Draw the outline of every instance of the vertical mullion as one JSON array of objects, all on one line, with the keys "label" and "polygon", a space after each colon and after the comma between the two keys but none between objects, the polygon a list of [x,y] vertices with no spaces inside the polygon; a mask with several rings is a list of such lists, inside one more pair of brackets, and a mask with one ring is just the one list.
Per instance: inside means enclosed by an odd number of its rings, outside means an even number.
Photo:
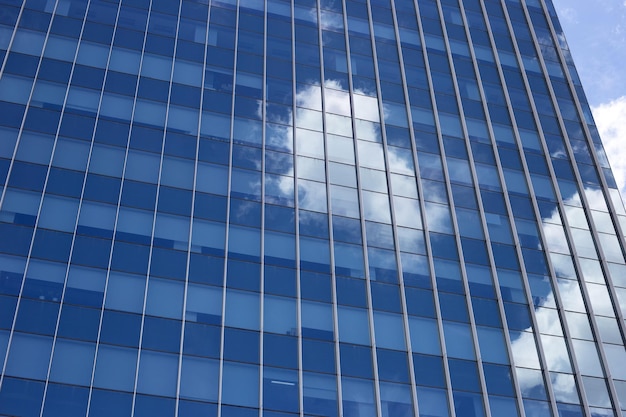
[{"label": "vertical mullion", "polygon": [[[331,192],[327,130],[326,113],[325,77],[322,17],[322,0],[316,0],[316,9],[319,51],[320,57],[320,82],[322,117],[322,122],[324,154],[326,202],[328,228],[329,254],[329,260],[331,283],[331,303],[333,322],[334,343],[337,399],[338,415],[342,415],[343,394],[342,391],[340,348],[338,303],[337,290],[337,280],[335,266],[334,235],[333,230],[333,214],[331,200]],[[348,19],[345,14],[345,2],[342,2],[344,10],[343,16],[344,22]],[[347,21],[344,25],[344,38],[347,31]],[[304,416],[304,405],[301,409],[301,416]],[[303,351],[301,347],[301,355],[303,355]],[[294,90],[294,100],[295,98],[295,88]]]},{"label": "vertical mullion", "polygon": [[[169,116],[169,107],[171,98],[172,84],[174,72],[174,66],[178,37],[178,30],[180,22],[180,11],[182,0],[177,0],[179,3],[179,12],[177,18],[175,40],[168,89],[168,96],[166,104],[166,110],[162,140],[155,204],[152,227],[152,232],[148,262],[147,277],[146,285],[144,295],[144,299],[141,323],[141,328],[139,340],[138,357],[136,365],[133,398],[133,405],[131,417],[134,417],[136,406],[137,390],[139,383],[140,368],[143,350],[142,345],[143,341],[144,329],[150,284],[152,279],[151,275],[152,261],[154,253],[155,233],[157,225],[158,211],[160,192],[165,151],[165,146]],[[145,47],[149,31],[149,23],[152,10],[152,0],[151,0],[148,15],[148,20],[143,49],[142,54],[142,63],[145,56]],[[184,309],[181,313],[181,332],[182,330],[182,322],[184,319]],[[138,87],[141,77],[141,71],[140,69]],[[189,219],[191,228],[191,217]]]},{"label": "vertical mullion", "polygon": [[[404,280],[401,257],[400,253],[401,249],[398,236],[398,229],[393,196],[393,189],[390,174],[390,166],[388,152],[388,144],[386,134],[384,127],[384,115],[381,116],[381,128],[383,141],[383,145],[385,150],[385,164],[387,168],[387,184],[389,196],[396,261],[398,268],[398,276],[406,347],[408,359],[408,367],[413,409],[415,416],[419,416],[419,409],[413,353],[410,330],[406,291]],[[396,10],[394,0],[390,0],[390,6],[392,15],[394,32],[398,57],[398,63],[403,90],[403,95],[405,102],[405,110],[407,118],[408,129],[411,140],[411,146],[414,140],[413,138],[412,119],[410,109],[410,102],[407,88],[408,87],[404,64]],[[415,169],[415,185],[417,190],[419,181],[417,176],[419,171],[415,155],[411,148],[411,154]],[[422,198],[419,198],[419,204],[423,204]],[[422,228],[425,222],[421,217]],[[424,213],[424,208],[420,207],[423,215]]]},{"label": "vertical mullion", "polygon": [[303,353],[302,318],[301,269],[300,236],[299,217],[298,169],[297,162],[298,156],[297,145],[298,135],[296,126],[297,110],[297,100],[296,96],[297,86],[296,77],[297,71],[296,60],[295,1],[290,1],[291,55],[291,86],[292,94],[291,112],[292,150],[294,209],[294,235],[296,247],[296,301],[297,327],[298,369],[298,374],[300,383],[299,390],[299,413],[300,417],[304,416],[304,396]]},{"label": "vertical mullion", "polygon": [[[233,157],[233,144],[235,100],[235,95],[237,78],[236,74],[237,66],[237,56],[239,17],[240,12],[239,5],[239,0],[235,0],[236,17],[235,20],[235,31],[233,64],[231,102],[230,116],[231,116],[229,135],[229,151],[228,174],[227,197],[225,229],[224,259],[222,305],[222,319],[220,333],[220,352],[219,371],[218,394],[218,410],[217,417],[221,417],[222,413],[222,408],[224,365],[225,340],[227,289],[227,281],[229,253],[228,249],[230,241],[230,216],[232,185]],[[209,8],[213,7],[212,1],[209,1]]]},{"label": "vertical mullion", "polygon": [[[200,143],[202,118],[202,106],[204,95],[205,69],[206,65],[210,14],[210,9],[207,5],[207,17],[205,23],[205,36],[203,48],[203,64],[200,91],[200,98],[198,112],[196,143],[194,166],[194,173],[191,193],[192,197],[186,261],[182,313],[181,327],[179,347],[179,353],[174,417],[179,417],[180,398],[183,370],[185,333],[187,320],[187,302],[189,291],[189,274],[191,258],[193,231],[195,211],[195,203],[198,172],[197,171],[198,167]],[[182,8],[185,0],[180,0],[178,15],[179,23],[182,16]],[[176,72],[176,57],[173,66],[173,72]],[[175,81],[172,79],[171,84]]]},{"label": "vertical mullion", "polygon": [[262,127],[261,132],[261,204],[260,245],[260,289],[259,293],[260,303],[260,310],[259,355],[259,417],[263,416],[264,371],[264,336],[265,328],[264,324],[265,310],[265,232],[265,178],[266,126],[267,107],[266,100],[266,78],[267,34],[267,2],[264,2],[263,17],[263,62],[262,77],[261,118]]}]

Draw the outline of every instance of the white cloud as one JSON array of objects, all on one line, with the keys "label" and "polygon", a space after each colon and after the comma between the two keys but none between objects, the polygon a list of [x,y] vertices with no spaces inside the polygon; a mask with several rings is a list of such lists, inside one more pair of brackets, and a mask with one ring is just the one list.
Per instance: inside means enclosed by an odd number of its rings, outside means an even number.
[{"label": "white cloud", "polygon": [[612,170],[621,193],[622,197],[626,196],[626,95],[619,98],[592,108],[593,115],[605,148]]}]

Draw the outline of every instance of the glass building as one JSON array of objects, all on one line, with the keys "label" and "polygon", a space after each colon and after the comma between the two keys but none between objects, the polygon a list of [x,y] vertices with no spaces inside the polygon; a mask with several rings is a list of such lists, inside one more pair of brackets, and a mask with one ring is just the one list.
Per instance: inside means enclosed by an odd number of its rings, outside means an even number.
[{"label": "glass building", "polygon": [[624,236],[626,214],[551,0],[43,0],[0,0],[0,417],[616,417],[626,415],[626,272]]}]

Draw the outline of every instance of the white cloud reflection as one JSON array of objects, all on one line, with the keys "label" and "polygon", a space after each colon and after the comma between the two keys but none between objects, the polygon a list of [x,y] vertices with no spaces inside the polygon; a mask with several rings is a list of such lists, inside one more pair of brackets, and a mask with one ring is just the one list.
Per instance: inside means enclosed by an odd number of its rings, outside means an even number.
[{"label": "white cloud reflection", "polygon": [[[609,316],[614,316],[606,287],[594,283],[605,283],[599,263],[596,259],[580,258],[581,276],[577,278],[570,253],[562,248],[567,246],[559,212],[555,209],[549,217],[543,219],[542,223],[548,247],[553,251],[556,247],[562,253],[549,253],[556,275],[560,277],[557,282],[562,308],[564,309],[570,335],[573,339],[573,348],[579,370],[584,376],[584,392],[591,406],[609,407],[608,394],[604,383],[601,379],[604,375],[593,338],[585,304],[583,300],[580,285],[586,285],[594,312]],[[557,401],[569,403],[579,403],[578,395],[568,352],[563,335],[560,320],[553,309],[555,304],[555,294],[551,291],[541,297],[541,303],[535,311],[540,340],[546,360],[553,390]],[[516,365],[539,369],[536,359],[535,342],[531,327],[512,340],[512,350]],[[564,201],[565,216],[571,226],[589,228],[584,211],[580,207],[580,197],[577,193]],[[518,379],[522,392],[531,392],[541,388],[543,384],[541,373],[522,370],[518,370]],[[603,199],[602,191],[585,189],[584,191],[588,199]],[[581,242],[574,242],[575,247]]]},{"label": "white cloud reflection", "polygon": [[593,115],[598,129],[616,181],[621,193],[622,197],[626,196],[626,95],[614,100],[592,108]]}]

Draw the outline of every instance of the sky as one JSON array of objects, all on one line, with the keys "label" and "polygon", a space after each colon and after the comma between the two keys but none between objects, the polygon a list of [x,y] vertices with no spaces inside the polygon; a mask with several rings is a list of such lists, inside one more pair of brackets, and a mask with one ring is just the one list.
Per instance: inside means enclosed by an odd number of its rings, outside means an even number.
[{"label": "sky", "polygon": [[581,79],[615,177],[620,188],[623,200],[626,202],[626,0],[553,0],[571,52]]}]

